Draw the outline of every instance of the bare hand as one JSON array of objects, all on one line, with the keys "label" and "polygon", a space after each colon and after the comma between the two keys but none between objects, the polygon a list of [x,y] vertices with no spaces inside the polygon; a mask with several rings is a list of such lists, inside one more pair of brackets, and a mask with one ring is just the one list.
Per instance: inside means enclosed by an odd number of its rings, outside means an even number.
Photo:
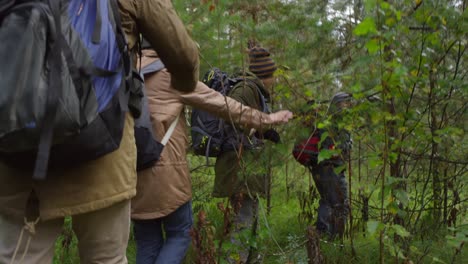
[{"label": "bare hand", "polygon": [[293,117],[293,113],[287,110],[282,110],[277,112],[269,114],[272,124],[282,124],[286,123]]}]

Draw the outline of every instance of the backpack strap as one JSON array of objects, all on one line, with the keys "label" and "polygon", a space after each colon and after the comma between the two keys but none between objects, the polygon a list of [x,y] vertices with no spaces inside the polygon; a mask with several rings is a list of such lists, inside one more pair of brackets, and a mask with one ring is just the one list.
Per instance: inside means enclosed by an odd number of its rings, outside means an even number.
[{"label": "backpack strap", "polygon": [[269,107],[267,103],[267,101],[260,88],[256,85],[257,90],[259,95],[260,104],[261,106],[262,112],[266,113],[270,113],[270,111]]},{"label": "backpack strap", "polygon": [[173,133],[178,122],[180,115],[177,115],[176,119],[172,122],[170,126],[166,132],[162,140],[161,139],[161,144],[165,146],[169,140]]},{"label": "backpack strap", "polygon": [[246,77],[240,77],[235,79],[236,84],[233,87],[230,92],[237,88],[241,86],[240,84],[243,82],[245,82],[249,84],[248,86],[252,88],[255,87],[258,93],[259,102],[259,106],[260,106],[262,112],[266,113],[270,113],[270,111],[266,98],[260,88],[255,81],[250,78]]},{"label": "backpack strap", "polygon": [[4,18],[3,17],[15,3],[17,1],[13,0],[3,0],[0,6],[0,20]]},{"label": "backpack strap", "polygon": [[[110,20],[115,32],[117,45],[123,59],[119,61],[119,64],[116,70],[108,70],[93,66],[85,67],[87,68],[78,67],[73,56],[73,52],[70,46],[66,44],[67,42],[64,35],[59,32],[58,36],[63,44],[61,45],[61,49],[67,62],[72,80],[77,90],[78,95],[82,96],[83,92],[82,83],[79,77],[84,74],[89,76],[102,77],[111,77],[121,72],[123,66],[125,76],[128,76],[125,59],[127,55],[125,52],[125,42],[121,43],[122,42],[119,31],[121,28],[119,23],[112,23],[112,18]],[[96,0],[96,18],[92,35],[92,43],[99,44],[101,40],[101,30],[102,26],[101,7],[100,0]],[[111,3],[110,14],[114,19],[119,21],[119,16],[115,14]],[[122,105],[122,110],[127,108]],[[112,0],[108,1],[111,2],[115,2]]]},{"label": "backpack strap", "polygon": [[101,0],[95,0],[96,2],[96,12],[95,23],[92,35],[92,43],[97,44],[99,44],[101,37],[102,19],[100,15],[101,12],[100,3]]},{"label": "backpack strap", "polygon": [[123,57],[123,64],[127,78],[131,76],[131,70],[132,66],[131,61],[131,57],[129,52],[127,43],[125,35],[122,28],[121,23],[119,8],[117,2],[117,0],[109,0],[111,13],[112,13],[112,17],[114,18],[112,22],[110,23],[115,22],[115,26],[113,23],[113,25],[115,28],[116,36],[116,40],[118,48],[121,53]]},{"label": "backpack strap", "polygon": [[38,180],[43,180],[46,178],[51,146],[52,146],[53,131],[55,118],[57,113],[58,101],[60,90],[62,83],[61,74],[62,64],[60,48],[63,46],[62,39],[58,37],[61,33],[61,25],[60,2],[55,0],[49,0],[49,4],[52,15],[54,19],[55,27],[55,40],[51,50],[55,50],[55,52],[49,52],[50,60],[51,61],[49,79],[50,88],[48,93],[46,110],[44,122],[41,127],[41,132],[39,142],[37,155],[33,175],[33,179]]}]

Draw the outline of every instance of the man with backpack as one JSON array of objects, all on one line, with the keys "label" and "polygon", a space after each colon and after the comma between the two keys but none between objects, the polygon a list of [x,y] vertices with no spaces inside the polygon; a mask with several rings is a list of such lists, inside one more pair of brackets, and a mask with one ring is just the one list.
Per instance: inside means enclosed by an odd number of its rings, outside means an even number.
[{"label": "man with backpack", "polygon": [[[109,112],[108,116],[121,115],[121,127],[113,126],[120,123],[111,123],[108,130],[119,135],[113,150],[88,161],[86,156],[74,153],[74,149],[93,141],[105,143],[104,138],[90,136],[79,144],[71,142],[63,153],[70,156],[63,164],[56,164],[46,169],[36,170],[24,159],[12,159],[12,154],[0,159],[0,263],[15,263],[21,259],[23,263],[52,263],[55,250],[55,243],[61,232],[65,217],[72,216],[72,227],[78,239],[78,246],[81,263],[127,263],[126,252],[130,228],[130,200],[136,193],[136,154],[132,115],[125,110],[126,106],[125,96],[116,96],[116,112]],[[189,92],[194,89],[198,79],[198,54],[196,45],[191,39],[169,0],[158,0],[59,1],[54,0],[24,5],[23,13],[13,13],[19,10],[16,4],[23,4],[27,1],[10,1],[1,8],[1,32],[6,34],[6,30],[15,26],[38,26],[40,30],[21,31],[21,38],[32,32],[38,36],[54,28],[45,23],[53,21],[57,25],[68,20],[59,19],[66,16],[83,27],[75,27],[71,30],[81,32],[80,37],[87,36],[94,44],[103,40],[110,41],[98,51],[92,49],[92,45],[88,46],[94,64],[104,69],[80,67],[80,60],[87,57],[73,54],[78,49],[67,49],[63,44],[81,45],[72,38],[79,35],[56,33],[57,38],[43,38],[39,40],[55,40],[62,53],[57,50],[45,53],[51,55],[50,65],[67,65],[70,71],[74,70],[73,84],[86,85],[85,76],[97,76],[92,79],[94,87],[102,87],[105,95],[107,85],[99,86],[99,78],[115,77],[127,62],[123,59],[129,50],[136,53],[136,42],[141,32],[147,37],[175,78],[172,83],[174,89]],[[58,111],[53,106],[59,104],[48,104],[47,113],[57,113],[58,119],[73,109]],[[54,151],[61,146],[62,140],[52,141],[51,159],[58,158]],[[93,91],[76,89],[80,98],[93,98]],[[71,83],[60,79],[61,74],[51,75],[49,79],[61,82],[58,88]],[[127,91],[118,85],[126,83],[123,76],[113,79],[123,95]],[[101,115],[100,108],[94,104],[88,120]],[[116,53],[120,56],[103,61],[98,56]],[[122,29],[128,41],[128,46],[117,37]],[[34,52],[43,51],[37,48],[50,49],[37,41]],[[24,56],[35,53],[17,53],[21,56],[12,61],[23,61]],[[37,171],[41,180],[32,180],[33,171]],[[27,130],[35,127],[36,123],[28,123],[23,127]],[[66,72],[64,68],[52,68],[51,72]],[[42,20],[42,15],[46,17],[51,13],[56,17]],[[34,70],[33,65],[25,64],[24,69]],[[72,28],[67,24],[61,24],[64,31]],[[109,11],[120,10],[122,28],[120,27],[118,12]],[[88,126],[83,125],[83,131],[75,136],[83,135]],[[56,6],[49,12],[47,3]],[[46,137],[43,143],[50,146],[50,140]],[[42,97],[35,97],[31,102],[37,102]],[[86,120],[77,119],[81,124],[87,124]],[[58,86],[53,81],[47,84]],[[76,74],[84,77],[76,79]],[[70,103],[63,99],[62,104]],[[69,63],[75,58],[75,64]],[[39,153],[48,155],[48,151]],[[27,23],[28,18],[34,22]]]},{"label": "man with backpack", "polygon": [[181,263],[190,244],[191,238],[189,232],[192,226],[192,209],[191,202],[192,194],[190,173],[186,157],[186,152],[188,141],[187,129],[184,114],[184,107],[188,105],[245,126],[260,129],[264,126],[285,123],[293,116],[290,111],[284,111],[268,114],[246,106],[208,87],[200,81],[192,93],[175,92],[171,85],[173,75],[160,64],[160,67],[154,67],[160,63],[158,56],[144,41],[141,62],[142,72],[153,69],[145,75],[145,89],[148,99],[152,122],[156,138],[162,139],[175,123],[175,127],[165,147],[160,160],[152,167],[138,172],[137,194],[132,201],[132,219],[134,223],[134,232],[137,248],[137,264],[156,263]]},{"label": "man with backpack", "polygon": [[[228,198],[235,211],[234,222],[234,230],[231,237],[234,243],[239,244],[238,235],[244,230],[251,230],[254,235],[255,224],[258,211],[258,196],[265,196],[267,185],[267,167],[262,158],[264,138],[276,143],[280,142],[280,136],[275,130],[265,127],[260,131],[255,132],[245,127],[236,126],[231,123],[227,123],[224,128],[225,134],[225,139],[221,147],[221,152],[216,159],[215,170],[216,175],[213,192],[213,197]],[[245,105],[268,113],[268,104],[273,86],[274,79],[273,74],[277,68],[268,51],[264,48],[257,46],[249,50],[249,71],[242,72],[239,76],[243,79],[228,92],[228,96]],[[240,245],[239,256],[241,263],[251,263],[255,258],[254,254],[250,254],[251,249]]]},{"label": "man with backpack", "polygon": [[[332,238],[341,237],[344,235],[346,221],[349,211],[347,187],[347,183],[345,175],[346,167],[350,157],[351,143],[350,133],[342,127],[342,120],[344,113],[351,105],[352,96],[348,93],[340,92],[335,94],[332,98],[327,111],[327,116],[330,117],[331,125],[327,127],[318,129],[316,125],[318,111],[314,110],[309,112],[307,117],[310,121],[304,123],[308,130],[312,130],[306,139],[299,139],[293,150],[293,155],[298,162],[308,168],[311,173],[320,197],[316,227],[319,232]],[[318,156],[322,150],[329,158],[319,161]]]}]

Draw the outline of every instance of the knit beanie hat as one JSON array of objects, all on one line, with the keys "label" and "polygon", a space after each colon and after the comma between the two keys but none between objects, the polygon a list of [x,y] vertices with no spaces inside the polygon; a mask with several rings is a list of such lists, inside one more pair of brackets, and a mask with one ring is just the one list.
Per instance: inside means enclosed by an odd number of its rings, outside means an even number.
[{"label": "knit beanie hat", "polygon": [[271,77],[277,68],[276,64],[270,56],[270,53],[264,48],[256,46],[250,49],[249,52],[249,70],[256,75],[259,79]]},{"label": "knit beanie hat", "polygon": [[351,102],[352,100],[352,95],[348,93],[342,92],[337,92],[332,98],[330,104],[330,108],[329,108],[331,113],[337,113],[341,112],[344,108],[348,108],[348,106],[345,106],[340,103],[343,102]]}]

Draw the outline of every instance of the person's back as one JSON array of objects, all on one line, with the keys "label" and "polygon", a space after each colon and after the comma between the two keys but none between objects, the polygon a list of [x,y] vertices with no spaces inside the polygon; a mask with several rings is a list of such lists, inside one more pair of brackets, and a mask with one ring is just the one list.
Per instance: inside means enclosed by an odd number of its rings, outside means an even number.
[{"label": "person's back", "polygon": [[[39,221],[35,226],[36,233],[28,239],[23,239],[23,244],[18,245],[18,257],[25,253],[24,261],[28,263],[52,263],[55,241],[60,234],[65,216],[72,216],[73,228],[79,240],[80,261],[84,263],[104,261],[108,263],[126,263],[126,248],[129,236],[130,218],[130,200],[136,193],[136,151],[133,130],[133,118],[127,113],[121,143],[117,150],[100,158],[82,164],[75,167],[51,170],[44,182],[32,182],[31,171],[11,168],[0,160],[0,234],[0,263],[9,263],[14,255],[16,245],[20,237],[27,199],[33,188],[36,192],[39,202]],[[198,79],[198,54],[197,49],[174,10],[170,1],[138,0],[119,0],[122,25],[132,52],[140,33],[145,34],[161,56],[163,60],[179,81],[172,84],[175,89],[190,91],[194,89]],[[27,240],[30,248],[24,248]]]},{"label": "person's back", "polygon": [[[149,263],[170,262],[179,263],[183,258],[191,240],[189,233],[192,223],[191,199],[192,195],[190,175],[186,157],[188,138],[183,108],[187,105],[204,110],[226,119],[231,118],[247,126],[252,126],[260,129],[262,125],[268,125],[285,122],[292,114],[288,111],[268,115],[241,105],[240,103],[224,96],[200,82],[192,93],[174,92],[171,83],[172,76],[167,70],[163,69],[145,75],[145,88],[148,99],[153,127],[157,138],[161,139],[166,133],[170,125],[179,116],[175,129],[162,153],[161,159],[151,168],[138,172],[137,196],[132,200],[132,219],[134,223],[134,232],[137,245],[137,263],[144,263],[146,259]],[[147,65],[151,65],[159,59],[156,53],[149,49],[143,49],[142,54],[141,65],[144,73]],[[147,47],[144,40],[143,48]],[[284,121],[282,116],[287,117]]]}]

